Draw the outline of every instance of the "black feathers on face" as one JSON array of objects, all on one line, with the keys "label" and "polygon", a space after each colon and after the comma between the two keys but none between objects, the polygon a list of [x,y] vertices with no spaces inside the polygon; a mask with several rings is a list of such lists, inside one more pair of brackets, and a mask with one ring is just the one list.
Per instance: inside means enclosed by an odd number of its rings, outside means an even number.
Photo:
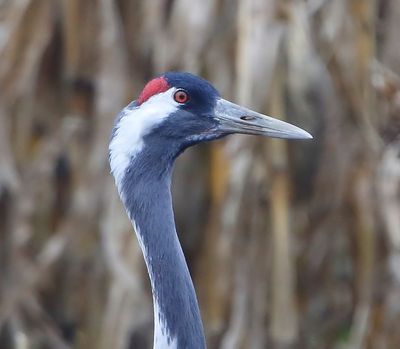
[{"label": "black feathers on face", "polygon": [[186,103],[181,105],[180,109],[185,110],[197,115],[203,115],[212,116],[217,98],[220,96],[218,91],[207,81],[189,73],[173,72],[168,72],[164,76],[170,86],[176,88],[185,90],[189,94],[189,99]]}]

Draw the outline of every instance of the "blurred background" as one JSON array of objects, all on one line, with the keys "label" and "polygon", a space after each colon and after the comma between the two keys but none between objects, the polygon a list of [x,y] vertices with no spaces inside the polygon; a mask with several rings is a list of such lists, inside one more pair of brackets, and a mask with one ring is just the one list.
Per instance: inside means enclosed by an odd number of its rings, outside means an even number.
[{"label": "blurred background", "polygon": [[0,349],[152,348],[153,314],[149,282],[142,255],[111,178],[107,160],[107,148],[113,120],[122,107],[137,97],[146,80],[166,70],[186,70],[210,80],[225,98],[303,127],[314,135],[313,142],[287,141],[236,136],[190,149],[178,160],[173,183],[175,211],[178,229],[197,291],[209,348],[338,348],[400,349],[400,0],[140,0],[0,0]]}]

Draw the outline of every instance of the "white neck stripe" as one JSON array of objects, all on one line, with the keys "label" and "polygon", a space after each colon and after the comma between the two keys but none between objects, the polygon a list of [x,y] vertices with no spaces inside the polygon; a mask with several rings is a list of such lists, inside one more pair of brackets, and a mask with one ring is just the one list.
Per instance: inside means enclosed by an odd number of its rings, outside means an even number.
[{"label": "white neck stripe", "polygon": [[155,95],[151,97],[145,102],[138,107],[131,109],[127,107],[122,110],[122,114],[114,128],[114,134],[109,146],[110,164],[111,172],[114,176],[116,184],[121,195],[121,189],[122,181],[126,171],[132,159],[142,150],[143,144],[143,137],[150,132],[153,127],[159,124],[177,109],[179,104],[173,100],[173,94],[177,88],[170,88],[169,90]]}]

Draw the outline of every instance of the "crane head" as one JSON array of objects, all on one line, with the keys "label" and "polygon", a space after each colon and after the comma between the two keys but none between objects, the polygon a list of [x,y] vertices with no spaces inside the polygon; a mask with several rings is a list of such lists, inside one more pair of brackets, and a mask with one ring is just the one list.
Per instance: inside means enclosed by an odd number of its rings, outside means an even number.
[{"label": "crane head", "polygon": [[237,133],[259,135],[281,138],[300,139],[308,139],[313,138],[309,133],[295,126],[277,119],[256,112],[223,99],[215,88],[207,81],[189,73],[173,72],[168,72],[153,79],[147,83],[136,100],[129,105],[120,113],[115,125],[110,145],[110,155],[111,167],[118,165],[120,161],[127,162],[145,147],[157,146],[174,152],[175,156],[188,147],[197,143],[217,139],[227,135]]},{"label": "crane head", "polygon": [[209,82],[188,73],[169,72],[157,77],[146,84],[136,101],[124,108],[118,117],[114,126],[109,147],[110,166],[122,201],[135,228],[148,269],[153,292],[155,328],[154,333],[154,348],[206,348],[202,324],[194,289],[182,250],[179,243],[175,228],[170,187],[173,163],[176,157],[186,148],[197,143],[217,139],[230,134],[237,133],[260,135],[275,137],[305,139],[312,138],[310,134],[297,127],[250,110],[223,99],[218,92]]}]

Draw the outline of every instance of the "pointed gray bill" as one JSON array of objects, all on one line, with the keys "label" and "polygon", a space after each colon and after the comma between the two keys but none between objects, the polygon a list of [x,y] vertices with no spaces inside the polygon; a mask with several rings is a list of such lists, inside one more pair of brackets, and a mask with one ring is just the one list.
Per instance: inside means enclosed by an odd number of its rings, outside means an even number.
[{"label": "pointed gray bill", "polygon": [[300,128],[285,122],[256,112],[228,101],[221,98],[217,100],[217,103],[215,109],[215,117],[220,123],[220,130],[227,133],[237,133],[257,135],[261,135],[278,138],[295,139],[313,139],[312,135]]}]

